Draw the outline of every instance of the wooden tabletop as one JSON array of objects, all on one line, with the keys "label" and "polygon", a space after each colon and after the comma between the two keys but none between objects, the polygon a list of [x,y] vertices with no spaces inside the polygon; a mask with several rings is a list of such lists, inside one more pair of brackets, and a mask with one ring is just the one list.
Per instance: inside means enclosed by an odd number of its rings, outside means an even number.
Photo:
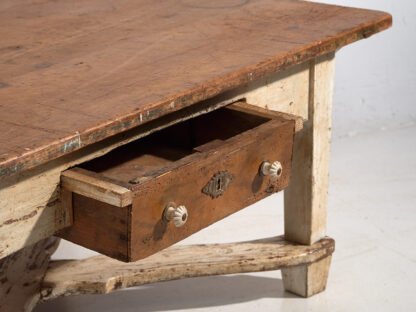
[{"label": "wooden tabletop", "polygon": [[392,24],[392,17],[387,13],[291,0],[165,0],[161,1],[143,0],[57,0],[29,1],[1,0],[0,5],[0,177],[41,164],[70,152],[240,85],[339,48],[387,28]]}]

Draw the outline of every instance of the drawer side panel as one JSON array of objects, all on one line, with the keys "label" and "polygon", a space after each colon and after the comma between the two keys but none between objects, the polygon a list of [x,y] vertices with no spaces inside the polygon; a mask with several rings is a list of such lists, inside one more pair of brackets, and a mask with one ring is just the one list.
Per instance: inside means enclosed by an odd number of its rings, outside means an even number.
[{"label": "drawer side panel", "polygon": [[124,261],[128,261],[128,225],[129,223],[128,216],[131,206],[123,207],[118,207],[90,198],[78,194],[72,193],[73,201],[73,214],[74,222],[72,226],[61,231],[58,235],[63,238],[87,248],[94,250],[102,254]]}]

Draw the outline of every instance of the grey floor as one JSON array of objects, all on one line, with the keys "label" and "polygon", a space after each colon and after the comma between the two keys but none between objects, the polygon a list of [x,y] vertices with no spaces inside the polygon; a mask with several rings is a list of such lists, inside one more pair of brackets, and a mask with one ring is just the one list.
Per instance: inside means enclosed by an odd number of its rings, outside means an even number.
[{"label": "grey floor", "polygon": [[[392,130],[387,130],[334,140],[332,151],[328,214],[328,234],[337,241],[326,292],[303,300],[283,291],[280,271],[200,278],[154,284],[102,296],[84,296],[60,299],[37,306],[36,312],[145,311],[352,311],[415,311],[416,301],[416,126]],[[188,238],[183,244],[207,242],[228,242],[272,236],[283,233],[282,194],[276,194]],[[76,257],[81,258],[94,253],[63,241],[55,256],[59,258]]]}]

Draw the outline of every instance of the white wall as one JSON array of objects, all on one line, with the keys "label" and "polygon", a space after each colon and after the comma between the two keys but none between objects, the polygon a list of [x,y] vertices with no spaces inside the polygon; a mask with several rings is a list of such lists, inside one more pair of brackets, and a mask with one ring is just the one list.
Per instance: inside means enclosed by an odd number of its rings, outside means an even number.
[{"label": "white wall", "polygon": [[314,0],[318,2],[386,11],[393,15],[393,27],[386,31],[343,48],[337,53],[336,64],[333,129],[335,138],[342,136],[363,132],[407,126],[416,123],[416,0]]}]

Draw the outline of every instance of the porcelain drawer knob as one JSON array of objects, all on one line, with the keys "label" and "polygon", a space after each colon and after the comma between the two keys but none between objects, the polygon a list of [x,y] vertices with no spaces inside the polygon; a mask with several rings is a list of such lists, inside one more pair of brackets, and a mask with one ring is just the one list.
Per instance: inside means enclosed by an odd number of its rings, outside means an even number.
[{"label": "porcelain drawer knob", "polygon": [[274,179],[279,179],[282,174],[283,169],[281,163],[278,161],[271,163],[268,161],[264,161],[261,166],[260,170],[261,174],[265,176],[269,176]]},{"label": "porcelain drawer knob", "polygon": [[184,225],[187,221],[188,217],[188,213],[186,207],[182,205],[177,206],[176,208],[172,205],[170,205],[165,209],[164,214],[164,218],[168,221],[173,221],[173,222],[176,227],[180,227]]}]

